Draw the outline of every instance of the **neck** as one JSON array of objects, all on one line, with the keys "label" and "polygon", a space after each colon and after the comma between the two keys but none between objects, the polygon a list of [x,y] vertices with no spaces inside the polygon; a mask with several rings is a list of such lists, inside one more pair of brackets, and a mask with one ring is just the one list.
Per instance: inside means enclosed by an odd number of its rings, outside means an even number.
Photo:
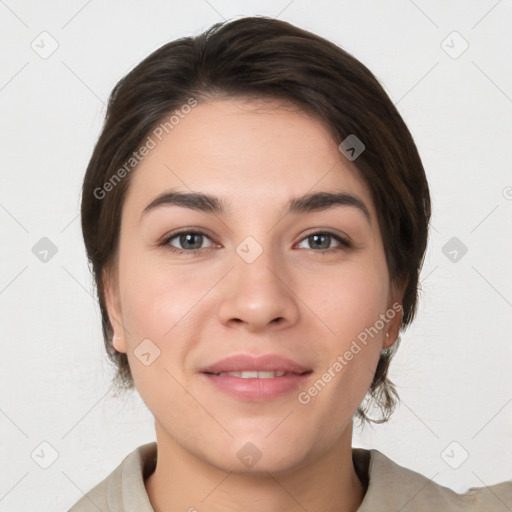
[{"label": "neck", "polygon": [[305,462],[284,472],[237,473],[220,469],[197,457],[179,445],[155,424],[157,437],[158,454],[155,471],[144,481],[148,496],[155,512],[165,512],[178,510],[192,512],[207,509],[211,512],[227,512],[244,510],[244,512],[280,512],[284,510],[291,512],[303,512],[307,510],[320,510],[328,512],[356,512],[363,499],[365,490],[356,473],[352,460],[352,449],[351,444],[352,424],[328,451],[312,461]]}]

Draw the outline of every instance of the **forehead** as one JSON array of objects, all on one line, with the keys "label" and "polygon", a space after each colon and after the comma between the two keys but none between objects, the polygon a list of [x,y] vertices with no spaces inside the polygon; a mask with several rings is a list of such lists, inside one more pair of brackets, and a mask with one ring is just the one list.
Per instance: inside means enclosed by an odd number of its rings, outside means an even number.
[{"label": "forehead", "polygon": [[149,134],[155,144],[134,171],[125,201],[125,207],[142,212],[149,202],[164,191],[171,189],[186,192],[203,192],[229,199],[230,209],[275,205],[283,206],[291,198],[318,191],[344,191],[360,197],[374,217],[371,194],[357,167],[343,156],[328,129],[320,120],[298,110],[296,106],[264,100],[224,99],[199,104],[170,127],[159,132],[159,137]]}]

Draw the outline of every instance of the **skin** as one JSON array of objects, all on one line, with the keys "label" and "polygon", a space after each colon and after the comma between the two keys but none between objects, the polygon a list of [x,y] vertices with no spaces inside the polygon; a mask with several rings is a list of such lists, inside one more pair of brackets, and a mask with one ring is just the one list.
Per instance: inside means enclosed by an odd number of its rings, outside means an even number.
[{"label": "skin", "polygon": [[[246,511],[356,511],[365,495],[351,459],[352,417],[371,384],[381,350],[396,341],[401,314],[397,314],[306,406],[298,402],[297,393],[310,387],[349,347],[361,332],[402,299],[402,290],[390,285],[381,235],[369,189],[354,164],[346,159],[322,122],[282,103],[231,98],[200,103],[147,155],[133,174],[123,207],[118,261],[114,272],[105,275],[107,309],[116,334],[115,349],[127,353],[136,388],[154,417],[158,454],[156,471],[144,482],[154,510]],[[268,401],[241,401],[214,388],[197,369],[234,353],[255,355],[272,353],[286,356],[314,370],[303,387]],[[221,216],[168,205],[141,215],[145,207],[161,192],[171,189],[208,193],[223,197],[232,206],[229,214]],[[344,191],[356,195],[368,206],[371,224],[358,209],[346,205],[304,214],[285,214],[285,206],[291,197],[317,191]],[[208,236],[184,246],[178,236],[162,247],[158,244],[180,228],[201,228]],[[247,263],[235,250],[248,235],[254,238],[264,251],[253,263]],[[161,355],[146,367],[133,352],[145,338],[159,348]],[[236,453],[248,442],[253,443],[263,456],[252,468],[242,464]],[[309,236],[327,230],[349,239],[354,246],[346,249],[334,237],[320,242],[323,255]],[[168,245],[184,250],[201,246],[198,255],[173,253]]]}]

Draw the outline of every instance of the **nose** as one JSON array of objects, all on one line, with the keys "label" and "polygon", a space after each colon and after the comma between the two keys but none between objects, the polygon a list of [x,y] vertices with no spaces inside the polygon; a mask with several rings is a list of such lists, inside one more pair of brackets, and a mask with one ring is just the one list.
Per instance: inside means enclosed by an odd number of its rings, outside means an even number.
[{"label": "nose", "polygon": [[223,281],[221,290],[222,296],[219,312],[221,322],[232,327],[239,326],[250,332],[256,332],[268,329],[280,329],[292,326],[298,321],[300,312],[298,305],[299,300],[294,290],[294,283],[290,272],[284,270],[284,264],[282,260],[277,268],[275,259],[269,251],[265,251],[254,261],[249,263],[235,253],[233,260],[233,268]]}]

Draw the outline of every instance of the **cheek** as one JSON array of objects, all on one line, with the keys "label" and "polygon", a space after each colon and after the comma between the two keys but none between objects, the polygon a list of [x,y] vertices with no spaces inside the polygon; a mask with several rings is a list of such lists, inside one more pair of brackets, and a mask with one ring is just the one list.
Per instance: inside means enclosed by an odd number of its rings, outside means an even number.
[{"label": "cheek", "polygon": [[328,290],[322,304],[322,318],[329,327],[330,332],[323,339],[325,353],[327,357],[323,362],[321,381],[329,381],[335,402],[345,401],[348,410],[358,405],[363,398],[372,380],[378,362],[387,325],[381,318],[386,312],[388,293],[387,272],[378,266],[355,266],[340,274],[329,285]]},{"label": "cheek", "polygon": [[190,271],[184,271],[180,266],[169,266],[164,264],[157,258],[151,257],[150,253],[140,257],[133,253],[124,259],[124,265],[120,265],[121,295],[123,314],[126,326],[133,338],[152,338],[163,341],[171,337],[173,330],[182,329],[187,323],[190,310],[203,294],[200,284],[200,280],[194,278]]},{"label": "cheek", "polygon": [[165,269],[149,259],[136,258],[134,252],[120,264],[121,301],[123,320],[126,329],[127,355],[136,387],[146,403],[151,402],[152,390],[158,389],[162,382],[168,382],[174,393],[180,392],[172,386],[174,382],[168,372],[180,379],[179,369],[183,367],[183,362],[186,352],[186,341],[189,337],[193,316],[190,312],[197,297],[194,288],[186,285],[186,277],[183,272],[178,272],[174,269]]},{"label": "cheek", "polygon": [[365,329],[375,324],[381,314],[385,312],[388,296],[387,273],[378,267],[359,265],[352,265],[325,281],[321,300],[319,302],[319,310],[336,337],[345,340],[355,338]]},{"label": "cheek", "polygon": [[[164,404],[184,403],[193,409],[194,405],[178,383],[183,381],[183,369],[187,346],[187,341],[190,337],[191,319],[190,310],[195,296],[184,283],[185,277],[175,272],[164,271],[150,261],[135,268],[127,258],[125,270],[130,268],[134,270],[125,272],[121,299],[124,319],[128,331],[127,338],[127,355],[135,386],[144,402],[157,419],[162,410],[166,410]],[[169,422],[179,421],[179,413],[175,407],[170,414]]]},{"label": "cheek", "polygon": [[190,439],[194,432],[186,418],[203,418],[204,412],[183,385],[186,371],[185,364],[187,354],[197,338],[194,334],[195,304],[204,292],[199,288],[189,285],[198,281],[178,267],[164,267],[147,258],[144,264],[140,259],[136,268],[133,264],[133,260],[126,260],[122,294],[123,317],[129,332],[127,336],[128,361],[137,391],[150,412],[161,425],[165,425],[173,437],[177,437],[184,443],[194,444]]}]

